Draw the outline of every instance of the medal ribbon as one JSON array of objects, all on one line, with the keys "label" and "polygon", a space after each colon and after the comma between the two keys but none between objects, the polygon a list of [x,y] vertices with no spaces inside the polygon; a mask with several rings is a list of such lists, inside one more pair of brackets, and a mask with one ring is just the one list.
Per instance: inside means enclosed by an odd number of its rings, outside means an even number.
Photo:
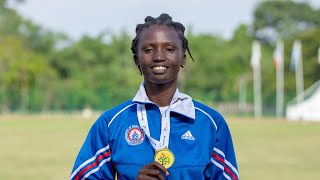
[{"label": "medal ribbon", "polygon": [[170,105],[161,116],[161,126],[160,141],[157,140],[151,137],[149,128],[148,123],[147,115],[146,111],[145,106],[144,104],[137,104],[137,114],[139,123],[141,127],[144,131],[154,149],[157,150],[167,147],[168,147],[169,142],[170,128]]}]

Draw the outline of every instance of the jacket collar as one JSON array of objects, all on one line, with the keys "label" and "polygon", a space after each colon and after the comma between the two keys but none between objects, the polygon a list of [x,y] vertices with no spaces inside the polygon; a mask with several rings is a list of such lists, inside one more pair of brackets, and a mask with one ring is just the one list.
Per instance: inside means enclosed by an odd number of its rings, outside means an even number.
[{"label": "jacket collar", "polygon": [[[195,119],[195,110],[193,102],[191,97],[183,93],[180,93],[178,89],[177,89],[170,104],[170,111],[175,112],[190,118],[193,119]],[[139,89],[137,93],[133,99],[133,102],[143,103],[145,104],[147,103],[156,104],[151,101],[150,101],[146,93],[144,85],[144,82],[142,82]]]}]

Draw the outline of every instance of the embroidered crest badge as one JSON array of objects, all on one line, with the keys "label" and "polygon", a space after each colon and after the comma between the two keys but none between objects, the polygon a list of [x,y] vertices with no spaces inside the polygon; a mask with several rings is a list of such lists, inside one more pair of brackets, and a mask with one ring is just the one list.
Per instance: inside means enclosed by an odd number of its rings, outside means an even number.
[{"label": "embroidered crest badge", "polygon": [[143,130],[138,126],[137,125],[133,125],[131,126],[126,130],[125,134],[125,138],[128,144],[134,146],[132,145],[137,145],[141,144],[144,140],[145,138],[145,134]]}]

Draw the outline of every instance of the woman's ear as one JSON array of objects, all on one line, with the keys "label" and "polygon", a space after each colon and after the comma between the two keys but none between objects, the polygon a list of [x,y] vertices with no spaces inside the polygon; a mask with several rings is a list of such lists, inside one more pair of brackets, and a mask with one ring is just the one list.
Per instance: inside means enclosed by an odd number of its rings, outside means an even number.
[{"label": "woman's ear", "polygon": [[136,54],[133,55],[134,62],[137,68],[139,65],[139,63],[138,58]]},{"label": "woman's ear", "polygon": [[140,75],[142,75],[142,72],[140,68],[140,64],[138,58],[139,57],[135,54],[134,53],[133,58],[136,66],[139,70],[140,72]]},{"label": "woman's ear", "polygon": [[186,63],[186,54],[184,54],[181,62],[181,67],[184,68]]}]

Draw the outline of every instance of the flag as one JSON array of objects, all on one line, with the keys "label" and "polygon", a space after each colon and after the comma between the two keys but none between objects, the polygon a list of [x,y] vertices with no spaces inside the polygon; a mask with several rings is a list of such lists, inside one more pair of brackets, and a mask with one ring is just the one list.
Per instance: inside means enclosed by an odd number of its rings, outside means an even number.
[{"label": "flag", "polygon": [[260,44],[258,41],[254,41],[253,43],[252,50],[251,61],[251,65],[253,69],[261,67],[260,66],[260,61],[261,57]]},{"label": "flag", "polygon": [[279,70],[283,65],[283,43],[282,41],[278,41],[276,45],[276,48],[273,54],[273,58],[275,65],[276,69]]},{"label": "flag", "polygon": [[295,40],[294,42],[292,51],[291,56],[291,60],[290,69],[293,71],[295,71],[298,65],[300,60],[301,60],[301,42],[299,40]]}]

